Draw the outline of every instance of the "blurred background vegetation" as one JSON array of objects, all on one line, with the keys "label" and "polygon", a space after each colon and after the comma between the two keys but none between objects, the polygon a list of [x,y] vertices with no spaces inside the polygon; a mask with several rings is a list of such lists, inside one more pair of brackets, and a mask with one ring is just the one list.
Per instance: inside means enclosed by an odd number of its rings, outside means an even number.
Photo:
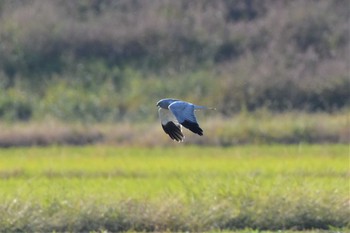
[{"label": "blurred background vegetation", "polygon": [[[263,112],[270,112],[259,119],[274,118],[269,114],[295,112],[286,119],[292,124],[296,112],[332,114],[342,112],[342,124],[335,124],[338,130],[348,126],[346,119],[350,103],[349,50],[349,4],[346,0],[292,1],[266,0],[192,0],[155,0],[151,1],[133,0],[83,0],[79,1],[59,0],[0,0],[0,122],[14,123],[25,122],[42,122],[53,120],[58,122],[91,124],[126,122],[132,120],[139,122],[155,122],[157,117],[155,104],[160,98],[173,97],[217,108],[217,112],[208,115],[231,119],[238,113],[244,114],[238,118],[243,120],[253,113],[253,120]],[[296,132],[295,137],[302,135],[297,125],[289,132]],[[248,131],[243,130],[245,135],[251,135]],[[336,135],[346,134],[344,130]],[[320,117],[327,122],[328,118]]]},{"label": "blurred background vegetation", "polygon": [[289,110],[320,111],[332,112],[349,107],[350,100],[349,85],[349,4],[344,0],[333,0],[308,1],[300,0],[286,1],[268,0],[264,1],[252,0],[177,0],[157,0],[151,1],[133,0],[84,0],[80,1],[58,0],[0,0],[0,119],[14,121],[40,120],[50,117],[64,121],[113,122],[128,119],[144,121],[155,119],[155,102],[162,97],[175,97],[210,106],[216,106],[220,114],[228,116],[240,111],[254,111],[261,108],[279,112]]}]

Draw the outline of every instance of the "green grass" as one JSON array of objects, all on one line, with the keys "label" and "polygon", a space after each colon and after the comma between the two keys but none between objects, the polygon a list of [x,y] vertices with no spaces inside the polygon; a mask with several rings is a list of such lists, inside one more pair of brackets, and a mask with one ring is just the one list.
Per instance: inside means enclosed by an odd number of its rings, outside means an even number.
[{"label": "green grass", "polygon": [[4,149],[0,150],[0,232],[23,231],[118,231],[211,231],[245,229],[268,230],[339,229],[349,230],[349,174],[349,147],[345,145],[301,145],[295,146],[247,146],[224,148],[198,147],[164,148],[116,148],[103,146],[85,147],[59,147]]}]

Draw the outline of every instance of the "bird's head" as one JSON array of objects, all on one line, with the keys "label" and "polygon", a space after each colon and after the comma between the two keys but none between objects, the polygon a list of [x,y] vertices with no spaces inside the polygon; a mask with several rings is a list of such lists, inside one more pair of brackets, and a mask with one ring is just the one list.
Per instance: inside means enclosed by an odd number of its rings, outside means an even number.
[{"label": "bird's head", "polygon": [[156,106],[161,108],[168,109],[168,106],[172,103],[178,100],[175,99],[167,98],[166,99],[162,99],[157,102]]}]

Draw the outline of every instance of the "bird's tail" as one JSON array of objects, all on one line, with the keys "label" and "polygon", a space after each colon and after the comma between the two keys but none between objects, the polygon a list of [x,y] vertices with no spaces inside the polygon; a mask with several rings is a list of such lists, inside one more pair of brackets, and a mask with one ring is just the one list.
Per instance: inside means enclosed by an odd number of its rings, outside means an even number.
[{"label": "bird's tail", "polygon": [[196,111],[197,110],[203,109],[208,110],[216,110],[216,108],[209,107],[203,106],[194,105]]}]

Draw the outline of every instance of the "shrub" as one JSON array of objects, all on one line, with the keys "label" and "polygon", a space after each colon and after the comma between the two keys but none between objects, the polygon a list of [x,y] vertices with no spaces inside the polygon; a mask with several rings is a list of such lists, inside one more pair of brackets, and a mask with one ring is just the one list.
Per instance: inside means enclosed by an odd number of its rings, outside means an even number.
[{"label": "shrub", "polygon": [[26,121],[31,119],[33,112],[33,105],[30,99],[23,93],[15,89],[11,89],[7,91],[0,93],[0,119],[2,119],[12,121]]},{"label": "shrub", "polygon": [[[349,15],[344,6],[346,2],[341,0],[335,1],[259,1],[251,0],[185,1],[157,0],[152,2],[123,0],[119,1],[57,1],[35,0],[30,2],[5,0],[0,2],[0,87],[4,94],[11,88],[23,91],[24,98],[15,108],[10,98],[2,104],[3,109],[17,109],[9,119],[28,119],[34,116],[50,115],[62,119],[83,119],[87,121],[96,121],[130,119],[150,119],[152,113],[146,105],[166,96],[172,96],[217,107],[221,114],[230,115],[241,110],[255,111],[260,108],[267,108],[277,112],[291,109],[332,111],[349,106],[348,56],[349,34],[348,22]],[[25,101],[33,98],[38,99],[30,105]]]}]

